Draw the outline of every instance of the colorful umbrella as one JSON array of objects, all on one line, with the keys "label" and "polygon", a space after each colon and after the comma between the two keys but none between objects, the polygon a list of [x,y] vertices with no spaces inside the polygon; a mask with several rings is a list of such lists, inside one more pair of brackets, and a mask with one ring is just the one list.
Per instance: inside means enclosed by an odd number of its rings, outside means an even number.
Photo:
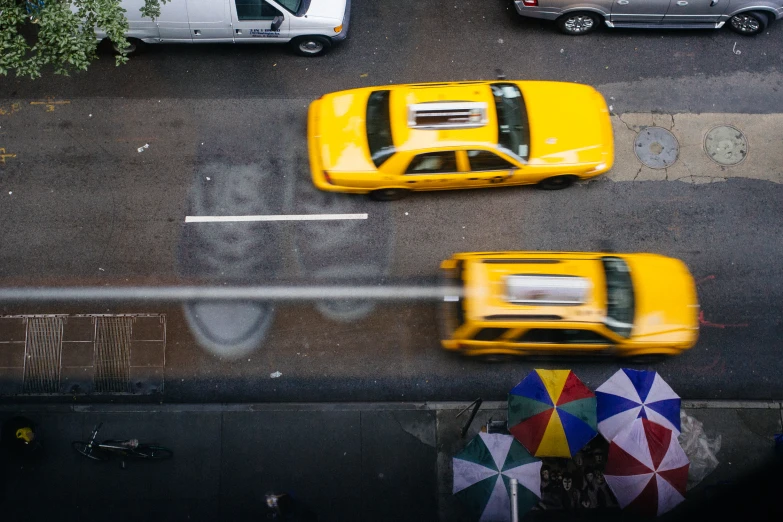
[{"label": "colorful umbrella", "polygon": [[526,449],[509,435],[480,433],[453,459],[453,493],[473,511],[480,521],[510,521],[510,498],[509,481],[512,477],[518,480],[518,506],[520,515],[529,510],[540,498],[540,475],[541,461],[531,456]]},{"label": "colorful umbrella", "polygon": [[647,515],[659,515],[668,511],[684,500],[688,475],[689,461],[672,430],[643,418],[636,420],[627,428],[619,433],[611,442],[604,474],[606,480],[616,497],[620,506]]},{"label": "colorful umbrella", "polygon": [[508,399],[508,421],[509,431],[536,457],[564,457],[569,458],[577,452],[596,435],[596,396],[569,370],[545,370],[535,369],[510,392]]},{"label": "colorful umbrella", "polygon": [[622,430],[627,427],[637,418],[646,418],[672,430],[679,436],[680,430],[680,398],[660,376],[657,372],[620,369],[596,390],[598,430],[609,442]]}]

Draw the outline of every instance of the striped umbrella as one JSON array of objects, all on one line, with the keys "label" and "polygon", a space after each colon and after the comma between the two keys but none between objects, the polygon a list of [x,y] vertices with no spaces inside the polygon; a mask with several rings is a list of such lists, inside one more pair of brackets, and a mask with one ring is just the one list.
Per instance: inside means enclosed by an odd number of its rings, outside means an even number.
[{"label": "striped umbrella", "polygon": [[468,443],[464,450],[453,458],[453,493],[461,501],[466,504],[479,521],[510,521],[510,496],[509,481],[512,477],[518,480],[518,511],[520,515],[528,511],[540,499],[540,475],[541,461],[531,456],[526,449],[509,435],[480,433]]},{"label": "striped umbrella", "polygon": [[644,515],[659,515],[668,511],[684,500],[688,475],[689,461],[672,430],[644,418],[637,419],[627,428],[619,433],[611,442],[604,474],[606,480],[616,497],[620,506]]},{"label": "striped umbrella", "polygon": [[647,418],[656,423],[673,430],[677,436],[680,432],[680,398],[660,376],[657,372],[622,369],[618,371],[596,390],[598,430],[609,442],[622,430],[627,427],[637,418]]},{"label": "striped umbrella", "polygon": [[512,389],[508,397],[508,421],[509,431],[536,457],[564,457],[569,458],[576,453],[596,435],[596,397],[571,370],[544,370],[536,369]]}]

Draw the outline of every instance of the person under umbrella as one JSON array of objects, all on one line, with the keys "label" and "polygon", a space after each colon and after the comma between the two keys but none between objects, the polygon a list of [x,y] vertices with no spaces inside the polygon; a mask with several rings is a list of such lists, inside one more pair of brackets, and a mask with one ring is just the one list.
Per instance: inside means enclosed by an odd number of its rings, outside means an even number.
[{"label": "person under umbrella", "polygon": [[571,370],[546,370],[536,369],[511,390],[508,396],[508,424],[510,433],[528,449],[535,457],[558,457],[571,458],[597,434],[596,423],[596,397]]},{"label": "person under umbrella", "polygon": [[468,443],[465,449],[453,458],[453,494],[467,506],[478,520],[504,522],[511,519],[511,505],[509,480],[513,478],[518,480],[518,512],[521,516],[536,504],[541,495],[541,461],[535,458],[517,441],[509,435],[480,433]]},{"label": "person under umbrella", "polygon": [[653,516],[665,513],[684,500],[688,475],[689,461],[672,430],[644,418],[639,418],[614,438],[610,444],[604,476],[621,507],[643,515]]},{"label": "person under umbrella", "polygon": [[656,423],[673,430],[677,436],[680,432],[680,398],[661,377],[658,372],[620,369],[596,390],[598,430],[609,443],[621,431],[631,424],[637,418],[647,418]]}]

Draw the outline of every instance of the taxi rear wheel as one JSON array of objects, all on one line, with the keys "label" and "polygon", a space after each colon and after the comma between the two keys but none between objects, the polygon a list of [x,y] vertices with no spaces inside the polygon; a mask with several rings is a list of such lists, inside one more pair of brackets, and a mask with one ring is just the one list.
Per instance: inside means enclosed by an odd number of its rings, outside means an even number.
[{"label": "taxi rear wheel", "polygon": [[309,57],[322,55],[331,47],[331,41],[324,37],[315,35],[316,36],[305,36],[294,39],[291,44],[295,52],[300,55]]},{"label": "taxi rear wheel", "polygon": [[544,190],[558,190],[566,188],[572,185],[578,178],[572,175],[562,175],[560,176],[556,176],[544,179],[538,183],[537,187]]},{"label": "taxi rear wheel", "polygon": [[389,188],[387,189],[381,189],[373,191],[369,193],[369,197],[374,200],[379,201],[390,201],[402,199],[408,195],[410,190]]}]

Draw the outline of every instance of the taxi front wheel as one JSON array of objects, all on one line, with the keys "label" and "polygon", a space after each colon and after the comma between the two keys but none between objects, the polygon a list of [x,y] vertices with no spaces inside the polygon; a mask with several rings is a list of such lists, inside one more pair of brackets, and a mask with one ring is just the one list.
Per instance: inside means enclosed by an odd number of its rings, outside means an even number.
[{"label": "taxi front wheel", "polygon": [[537,184],[537,187],[544,190],[558,190],[566,188],[572,185],[577,179],[577,177],[572,175],[563,175],[559,176],[556,176],[544,179]]},{"label": "taxi front wheel", "polygon": [[379,201],[390,201],[402,199],[408,195],[410,190],[389,188],[387,189],[382,189],[373,191],[369,193],[369,197],[374,200]]}]

